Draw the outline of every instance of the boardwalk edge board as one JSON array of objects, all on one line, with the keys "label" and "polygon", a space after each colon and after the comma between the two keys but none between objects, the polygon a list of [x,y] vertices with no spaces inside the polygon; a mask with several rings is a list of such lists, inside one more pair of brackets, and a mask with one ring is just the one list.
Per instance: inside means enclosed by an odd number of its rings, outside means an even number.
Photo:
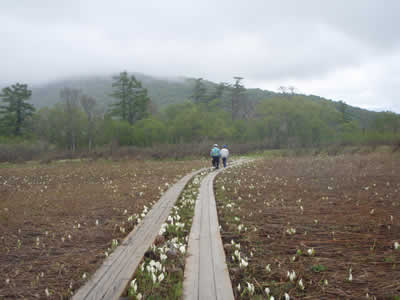
[{"label": "boardwalk edge board", "polygon": [[[219,230],[219,225],[213,186],[214,177],[225,169],[220,169],[207,175],[202,181],[195,207],[195,211],[188,244],[188,254],[186,259],[185,276],[183,286],[183,293],[184,299],[234,299],[232,287],[226,262],[225,252],[223,246]],[[246,160],[240,160],[230,166],[233,167],[242,164]]]},{"label": "boardwalk edge board", "polygon": [[120,297],[147,250],[156,238],[162,224],[166,219],[182,191],[192,177],[207,169],[204,168],[187,174],[169,189],[164,194],[143,219],[129,234],[110,256],[106,258],[102,265],[91,277],[86,284],[81,287],[75,294],[72,299],[76,300],[87,299],[91,299],[95,300],[102,299],[120,299]]}]

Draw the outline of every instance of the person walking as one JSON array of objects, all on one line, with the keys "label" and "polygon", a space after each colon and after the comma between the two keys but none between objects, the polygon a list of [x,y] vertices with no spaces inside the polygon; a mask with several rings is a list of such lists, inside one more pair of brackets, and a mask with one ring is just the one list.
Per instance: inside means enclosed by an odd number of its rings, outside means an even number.
[{"label": "person walking", "polygon": [[226,166],[227,159],[229,155],[229,150],[228,150],[226,145],[223,145],[222,150],[221,148],[220,153],[222,160],[224,168],[226,167]]},{"label": "person walking", "polygon": [[212,164],[215,169],[217,169],[219,168],[220,156],[220,149],[219,149],[217,144],[214,144],[213,147],[210,152],[210,156],[212,157]]}]

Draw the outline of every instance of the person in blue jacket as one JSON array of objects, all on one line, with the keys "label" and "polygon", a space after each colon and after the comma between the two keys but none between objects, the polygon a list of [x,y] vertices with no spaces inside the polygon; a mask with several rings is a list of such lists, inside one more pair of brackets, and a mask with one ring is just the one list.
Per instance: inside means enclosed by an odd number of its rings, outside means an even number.
[{"label": "person in blue jacket", "polygon": [[221,157],[220,150],[217,144],[214,144],[213,147],[210,152],[210,156],[212,157],[212,164],[215,169],[219,169],[220,155]]}]

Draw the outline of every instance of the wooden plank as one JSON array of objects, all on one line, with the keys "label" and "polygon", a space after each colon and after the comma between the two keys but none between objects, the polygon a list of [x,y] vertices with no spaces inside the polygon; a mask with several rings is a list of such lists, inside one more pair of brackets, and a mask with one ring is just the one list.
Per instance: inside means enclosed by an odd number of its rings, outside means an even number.
[{"label": "wooden plank", "polygon": [[79,289],[73,297],[74,300],[90,299],[94,300],[105,299],[119,299],[136,269],[143,258],[144,254],[151,245],[156,237],[162,225],[168,216],[178,197],[187,183],[192,177],[206,169],[201,169],[185,176],[169,189],[152,208],[144,218],[124,240],[118,248],[106,259],[102,265],[88,281],[84,286]]},{"label": "wooden plank", "polygon": [[[214,299],[234,299],[232,287],[226,263],[225,254],[219,230],[219,226],[215,198],[213,188],[213,181],[216,175],[224,169],[220,169],[209,174],[202,180],[195,208],[195,212],[188,244],[188,255],[186,260],[185,273],[185,277],[183,285],[183,293],[184,299],[205,299],[209,300]],[[230,164],[233,166],[244,161],[239,161],[235,164]]]}]

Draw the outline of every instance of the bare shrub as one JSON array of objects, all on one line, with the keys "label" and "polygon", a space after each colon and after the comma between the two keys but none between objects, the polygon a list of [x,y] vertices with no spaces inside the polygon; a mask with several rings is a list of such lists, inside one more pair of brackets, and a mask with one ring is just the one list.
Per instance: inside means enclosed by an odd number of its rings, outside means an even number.
[{"label": "bare shrub", "polygon": [[48,144],[39,142],[34,144],[27,144],[23,143],[19,144],[0,144],[0,162],[22,162],[31,160],[36,159],[43,153],[48,151]]},{"label": "bare shrub", "polygon": [[393,150],[391,151],[396,152],[400,151],[400,140],[398,140],[394,143],[393,148]]},{"label": "bare shrub", "polygon": [[341,151],[344,147],[340,145],[336,144],[338,145],[333,145],[329,147],[328,146],[327,153],[330,156],[337,156]]},{"label": "bare shrub", "polygon": [[[125,146],[120,146],[115,143],[96,148],[91,151],[84,149],[80,151],[75,151],[51,149],[49,145],[44,143],[28,144],[0,145],[0,162],[22,162],[30,160],[38,160],[44,164],[51,163],[52,161],[68,159],[87,159],[90,161],[95,161],[100,158],[106,158],[118,161],[128,159],[149,160],[159,160],[170,159],[177,160],[203,157],[208,159],[210,150],[214,143],[223,144],[219,141],[203,141],[198,143],[172,144],[160,144],[149,147]],[[324,147],[314,148],[303,148],[299,147],[290,149],[279,149],[279,155],[288,157],[295,156],[315,155],[326,154],[330,156],[336,156],[341,154],[350,153],[354,154],[364,152],[369,153],[374,151],[377,145],[373,144],[368,145],[368,149],[358,146],[346,147],[341,144],[332,144]],[[260,142],[242,143],[226,143],[232,155],[242,155],[275,149],[268,140]],[[400,151],[400,139],[393,147],[393,152]]]},{"label": "bare shrub", "polygon": [[[209,157],[209,153],[213,143],[207,142],[201,142],[197,143],[175,144],[162,144],[144,148],[131,146],[132,147],[124,147],[114,148],[112,152],[112,159],[116,160],[131,157],[129,158],[144,159],[183,159],[197,157]],[[233,144],[227,144],[228,148],[233,155],[242,155],[268,149],[271,147],[266,143],[237,143]]]}]

